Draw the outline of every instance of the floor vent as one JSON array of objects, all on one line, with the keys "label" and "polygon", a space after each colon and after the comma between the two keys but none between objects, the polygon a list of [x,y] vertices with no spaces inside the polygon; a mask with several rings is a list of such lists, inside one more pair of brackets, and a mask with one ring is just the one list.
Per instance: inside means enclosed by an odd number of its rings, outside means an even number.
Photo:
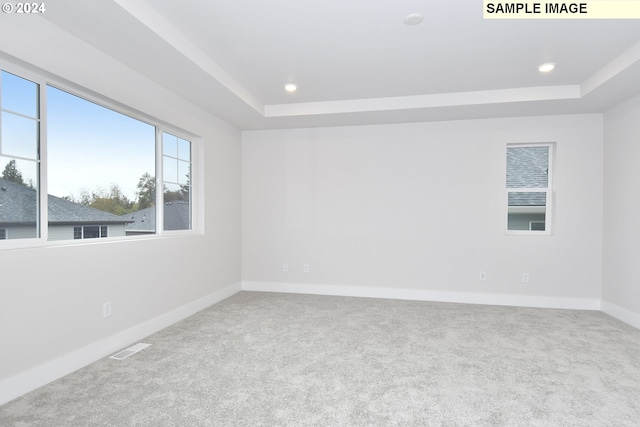
[{"label": "floor vent", "polygon": [[109,357],[112,359],[121,360],[122,360],[146,348],[150,346],[152,344],[141,343],[139,343],[131,347],[121,351]]}]

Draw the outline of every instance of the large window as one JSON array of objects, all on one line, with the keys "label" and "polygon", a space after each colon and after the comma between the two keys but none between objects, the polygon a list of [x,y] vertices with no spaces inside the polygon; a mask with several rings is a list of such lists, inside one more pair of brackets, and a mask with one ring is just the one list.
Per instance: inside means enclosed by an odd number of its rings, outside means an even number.
[{"label": "large window", "polygon": [[551,203],[552,197],[551,160],[552,144],[518,145],[507,145],[507,170],[506,174],[507,200],[507,231],[512,234],[549,234],[551,227]]},{"label": "large window", "polygon": [[[192,229],[192,149],[190,140],[145,121],[139,120],[78,96],[38,78],[31,80],[3,70],[0,76],[0,228],[3,239],[45,238],[49,240],[70,240],[156,234],[166,231]],[[40,194],[39,188],[47,189],[47,195]],[[158,187],[163,190],[156,194]]]}]

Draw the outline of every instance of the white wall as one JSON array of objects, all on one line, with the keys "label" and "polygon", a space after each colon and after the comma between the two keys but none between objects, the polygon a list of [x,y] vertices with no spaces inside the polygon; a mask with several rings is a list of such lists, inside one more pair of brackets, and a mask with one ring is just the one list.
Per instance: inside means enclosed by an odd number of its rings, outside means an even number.
[{"label": "white wall", "polygon": [[604,115],[605,144],[604,149],[604,215],[603,310],[640,328],[640,265],[639,261],[640,235],[640,153],[640,95],[630,100],[616,107]]},{"label": "white wall", "polygon": [[[197,135],[196,184],[204,204],[199,222],[201,227],[205,222],[204,234],[130,241],[98,242],[74,246],[66,244],[0,251],[0,403],[119,349],[155,330],[240,289],[240,132],[139,74],[93,49],[44,20],[10,20],[0,28],[0,39],[13,41],[5,44],[6,53],[46,70],[104,96]],[[112,317],[103,319],[102,306],[107,300],[112,302]]]},{"label": "white wall", "polygon": [[[344,294],[540,306],[599,308],[601,289],[602,189],[602,115],[580,115],[313,129],[250,131],[242,133],[242,227],[243,285],[245,289]],[[552,236],[505,236],[505,169],[506,143],[556,142],[554,223]],[[530,273],[530,284],[521,284],[521,273]],[[479,271],[487,271],[487,281],[479,281]],[[289,263],[289,272],[282,272],[282,263]],[[310,273],[303,273],[303,264],[310,264]]]}]

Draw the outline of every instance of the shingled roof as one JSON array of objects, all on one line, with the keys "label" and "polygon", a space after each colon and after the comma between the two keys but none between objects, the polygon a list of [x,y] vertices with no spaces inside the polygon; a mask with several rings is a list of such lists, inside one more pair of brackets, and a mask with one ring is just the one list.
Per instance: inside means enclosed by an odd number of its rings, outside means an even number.
[{"label": "shingled roof", "polygon": [[[185,201],[171,201],[164,204],[164,230],[185,230],[190,229],[190,209],[189,202]],[[128,232],[151,233],[156,232],[156,214],[155,207],[150,207],[121,216],[128,219],[130,223],[126,225],[125,230]]]},{"label": "shingled roof", "polygon": [[[35,224],[37,213],[37,193],[35,189],[0,178],[0,224]],[[48,195],[48,222],[53,225],[68,224],[80,225],[85,224],[121,224],[131,222],[120,216],[81,205],[52,195]]]},{"label": "shingled roof", "polygon": [[[538,146],[534,147],[509,147],[507,150],[507,188],[546,188],[548,185],[549,155],[548,153],[549,147],[545,146]],[[542,192],[511,192],[508,196],[508,202],[509,206],[544,206],[546,202],[546,195]]]}]

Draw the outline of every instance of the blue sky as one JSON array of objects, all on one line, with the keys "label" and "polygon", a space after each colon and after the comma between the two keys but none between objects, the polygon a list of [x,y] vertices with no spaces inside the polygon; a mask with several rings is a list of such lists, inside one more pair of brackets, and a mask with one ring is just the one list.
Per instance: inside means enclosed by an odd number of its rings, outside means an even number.
[{"label": "blue sky", "polygon": [[98,189],[108,190],[112,183],[118,184],[128,198],[134,201],[136,186],[140,178],[145,172],[155,176],[155,127],[124,115],[105,108],[52,87],[47,87],[47,97],[48,179],[49,193],[58,196],[79,196],[82,190],[92,191]]}]

